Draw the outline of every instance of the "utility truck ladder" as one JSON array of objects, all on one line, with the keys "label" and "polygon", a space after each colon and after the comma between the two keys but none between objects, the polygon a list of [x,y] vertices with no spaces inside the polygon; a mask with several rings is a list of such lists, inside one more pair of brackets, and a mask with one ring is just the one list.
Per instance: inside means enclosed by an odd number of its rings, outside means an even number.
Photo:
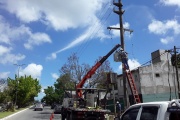
[{"label": "utility truck ladder", "polygon": [[127,67],[124,67],[126,72],[126,74],[130,88],[132,93],[134,97],[135,102],[137,103],[141,103],[141,101],[137,90],[136,87],[134,79],[133,79],[131,71],[128,69],[125,68]]}]

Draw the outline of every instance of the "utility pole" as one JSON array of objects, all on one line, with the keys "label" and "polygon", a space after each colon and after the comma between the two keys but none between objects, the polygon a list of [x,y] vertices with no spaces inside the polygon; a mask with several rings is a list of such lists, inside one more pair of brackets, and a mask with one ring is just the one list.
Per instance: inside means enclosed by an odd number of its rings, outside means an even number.
[{"label": "utility pole", "polygon": [[174,48],[174,52],[175,58],[175,62],[176,76],[178,88],[178,97],[180,100],[180,94],[179,81],[178,71],[177,60],[177,54],[176,49],[177,49],[175,45]]},{"label": "utility pole", "polygon": [[16,81],[16,93],[14,106],[16,106],[17,100],[17,96],[18,90],[17,92],[19,81],[19,71],[21,66],[26,65],[24,64],[13,64],[17,66],[18,66],[18,75]]},{"label": "utility pole", "polygon": [[[115,2],[115,0],[113,0],[113,4],[120,9],[118,10],[114,10],[116,9],[112,10],[115,11],[113,12],[119,15],[120,28],[111,27],[107,27],[107,29],[108,29],[112,30],[110,29],[120,30],[120,39],[121,47],[125,52],[124,39],[124,33],[125,31],[129,31],[131,34],[133,31],[134,30],[126,29],[123,27],[123,20],[122,16],[124,12],[123,8],[122,10],[123,5],[121,1],[122,0],[118,0],[118,3]],[[124,65],[122,65],[123,77],[123,86],[124,92],[123,90],[124,96],[124,106],[126,110],[127,104],[127,96],[126,81],[126,72],[124,68]]]}]

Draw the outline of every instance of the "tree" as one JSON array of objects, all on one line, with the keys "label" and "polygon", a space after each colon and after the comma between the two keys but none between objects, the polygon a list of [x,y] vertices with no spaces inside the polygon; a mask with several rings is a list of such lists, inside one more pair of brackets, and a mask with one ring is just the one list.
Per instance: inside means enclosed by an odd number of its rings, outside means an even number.
[{"label": "tree", "polygon": [[67,63],[66,63],[62,66],[60,70],[60,74],[63,74],[61,75],[65,74],[69,75],[70,78],[69,81],[73,81],[74,82],[79,83],[79,82],[82,78],[87,72],[89,69],[90,68],[88,64],[84,64],[84,62],[81,66],[79,63],[79,58],[78,58],[76,53],[74,53],[68,58]]},{"label": "tree", "polygon": [[9,92],[7,88],[8,87],[4,88],[5,89],[1,92],[0,93],[0,103],[6,103],[10,101],[11,101],[12,98],[9,94]]},{"label": "tree", "polygon": [[19,78],[18,79],[16,75],[14,80],[10,78],[8,78],[8,88],[9,94],[12,98],[13,103],[14,103],[16,99],[16,94],[15,94],[17,91],[17,103],[15,103],[19,106],[17,107],[22,107],[26,106],[32,102],[34,101],[34,97],[36,97],[40,91],[41,90],[41,86],[39,85],[39,81],[36,79],[34,79],[30,76],[22,76]]},{"label": "tree", "polygon": [[43,101],[46,101],[47,104],[60,103],[62,103],[64,96],[65,91],[68,90],[75,90],[74,87],[75,89],[74,84],[74,82],[70,80],[70,78],[69,74],[62,74],[64,75],[60,75],[60,76],[56,81],[54,84],[54,88],[53,86],[48,86],[48,88],[46,89],[44,89],[45,94],[47,94],[43,97]]},{"label": "tree", "polygon": [[[67,63],[64,64],[60,70],[60,73],[63,74],[68,74],[70,76],[69,80],[77,83],[77,82],[81,81],[81,80],[87,73],[91,68],[90,65],[83,63],[81,66],[79,63],[79,59],[75,53],[74,53],[68,58]],[[89,79],[89,84],[87,81],[84,86],[85,87],[91,87],[106,88],[106,72],[108,72],[112,71],[112,68],[110,67],[110,63],[107,59],[96,71],[94,75]],[[99,59],[97,59],[94,65],[102,58],[100,56]]]},{"label": "tree", "polygon": [[59,98],[59,94],[55,92],[55,90],[53,86],[49,86],[45,89],[44,90],[45,95],[42,99],[41,102],[47,102],[45,103],[51,105],[55,103],[60,103]]}]

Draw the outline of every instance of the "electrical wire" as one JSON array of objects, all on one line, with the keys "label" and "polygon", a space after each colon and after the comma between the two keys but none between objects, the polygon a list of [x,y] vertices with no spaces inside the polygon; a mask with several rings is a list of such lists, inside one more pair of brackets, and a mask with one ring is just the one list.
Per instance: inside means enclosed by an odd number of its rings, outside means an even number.
[{"label": "electrical wire", "polygon": [[166,53],[166,51],[162,53],[158,56],[154,58],[143,64],[140,64],[142,65],[138,67],[140,67],[146,65],[148,63],[150,63],[154,60],[158,58]]},{"label": "electrical wire", "polygon": [[[111,12],[110,12],[105,20],[105,22],[102,22],[102,24],[98,29],[98,26],[95,27],[93,31],[92,29],[91,35],[90,34],[89,38],[86,39],[93,39],[98,33],[100,29],[101,29],[103,24],[105,24],[105,23]],[[86,49],[90,44],[91,42],[92,44],[92,40],[91,41],[87,41],[85,45],[83,45],[83,48]],[[83,53],[85,50],[80,51]],[[92,34],[94,36],[91,36]]]},{"label": "electrical wire", "polygon": [[[87,46],[93,41],[91,40],[92,41],[87,40],[87,41],[84,42],[86,43],[81,43],[81,44],[80,48],[79,46],[77,51],[79,54],[79,56],[81,56],[85,50],[86,48],[87,50]],[[101,27],[102,29],[102,27],[103,23],[99,28],[98,30],[97,26],[92,28],[93,29],[89,31],[92,33],[87,33],[91,35],[87,38],[85,39],[93,39],[93,38],[98,32]],[[107,13],[110,9],[111,5],[106,9],[107,10],[103,13],[101,13],[99,14],[103,16],[101,18],[99,22],[98,20],[94,23],[93,27],[94,26],[99,23],[101,23],[101,22],[104,18]],[[106,7],[109,3],[108,3],[104,6]],[[108,20],[106,19],[110,16],[108,15],[109,16],[105,19]]]}]

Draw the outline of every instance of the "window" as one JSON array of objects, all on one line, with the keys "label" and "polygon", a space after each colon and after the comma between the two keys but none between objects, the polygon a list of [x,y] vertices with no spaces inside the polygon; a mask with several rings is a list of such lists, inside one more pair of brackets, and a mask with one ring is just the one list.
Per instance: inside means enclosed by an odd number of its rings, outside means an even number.
[{"label": "window", "polygon": [[123,115],[121,120],[136,120],[138,113],[138,112],[140,108],[139,106],[138,108],[134,108],[130,109]]},{"label": "window", "polygon": [[158,108],[160,107],[156,106],[150,106],[146,107],[143,107],[141,115],[140,120],[157,120]]},{"label": "window", "polygon": [[156,77],[160,77],[160,74],[158,73],[155,74]]}]

